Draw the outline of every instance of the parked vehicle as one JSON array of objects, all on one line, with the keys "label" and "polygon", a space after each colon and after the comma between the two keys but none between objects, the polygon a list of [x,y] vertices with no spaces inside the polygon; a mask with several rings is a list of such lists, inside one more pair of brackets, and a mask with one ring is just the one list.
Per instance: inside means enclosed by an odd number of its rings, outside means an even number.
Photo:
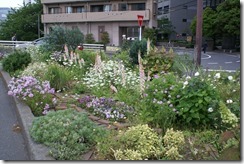
[{"label": "parked vehicle", "polygon": [[15,45],[16,48],[21,49],[25,49],[29,47],[36,46],[40,46],[44,44],[45,43],[45,39],[46,38],[43,37],[39,38],[31,42],[22,43],[18,44]]}]

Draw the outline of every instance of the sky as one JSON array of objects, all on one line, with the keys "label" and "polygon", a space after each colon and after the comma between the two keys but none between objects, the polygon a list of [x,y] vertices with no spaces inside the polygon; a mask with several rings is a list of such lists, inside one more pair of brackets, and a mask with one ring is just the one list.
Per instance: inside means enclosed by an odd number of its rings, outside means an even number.
[{"label": "sky", "polygon": [[23,0],[0,0],[0,7],[10,7],[14,8],[23,6]]}]

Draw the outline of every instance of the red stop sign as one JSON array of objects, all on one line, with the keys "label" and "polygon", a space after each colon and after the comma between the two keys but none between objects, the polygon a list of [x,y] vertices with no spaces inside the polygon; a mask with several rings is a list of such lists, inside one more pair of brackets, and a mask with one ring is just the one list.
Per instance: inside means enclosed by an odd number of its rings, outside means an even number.
[{"label": "red stop sign", "polygon": [[142,26],[143,18],[145,16],[139,15],[137,15],[138,19],[138,22],[139,26]]}]

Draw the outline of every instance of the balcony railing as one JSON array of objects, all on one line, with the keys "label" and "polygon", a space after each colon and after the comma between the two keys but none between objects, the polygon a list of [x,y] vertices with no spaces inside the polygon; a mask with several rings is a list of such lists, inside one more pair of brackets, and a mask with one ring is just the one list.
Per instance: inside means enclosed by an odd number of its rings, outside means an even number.
[{"label": "balcony railing", "polygon": [[139,11],[119,11],[99,12],[90,12],[76,13],[72,13],[52,14],[46,14],[42,15],[42,23],[55,23],[74,22],[96,22],[115,21],[137,21],[137,15],[142,15],[144,16],[143,20],[149,20],[149,10],[141,10]]}]

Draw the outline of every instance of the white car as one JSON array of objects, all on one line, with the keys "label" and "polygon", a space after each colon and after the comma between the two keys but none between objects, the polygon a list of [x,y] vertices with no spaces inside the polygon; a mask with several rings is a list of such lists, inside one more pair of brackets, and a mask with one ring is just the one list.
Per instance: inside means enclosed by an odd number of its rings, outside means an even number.
[{"label": "white car", "polygon": [[15,45],[16,48],[21,49],[25,49],[29,47],[39,46],[44,44],[45,42],[44,37],[37,39],[31,42],[21,43]]}]

